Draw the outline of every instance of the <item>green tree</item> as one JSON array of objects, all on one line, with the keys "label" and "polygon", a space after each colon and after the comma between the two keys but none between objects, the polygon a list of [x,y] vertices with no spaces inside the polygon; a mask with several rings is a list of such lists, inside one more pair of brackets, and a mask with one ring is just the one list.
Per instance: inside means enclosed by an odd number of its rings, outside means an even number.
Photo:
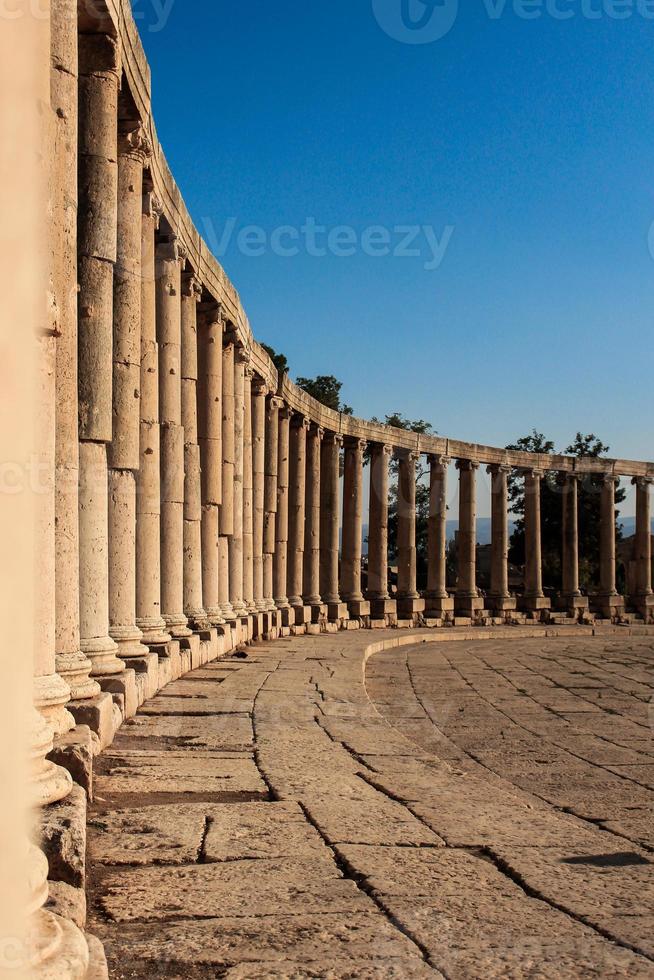
[{"label": "green tree", "polygon": [[[590,590],[597,587],[599,575],[601,483],[597,476],[589,474],[580,479],[578,496],[580,569],[580,584],[583,589]],[[554,472],[546,472],[541,483],[541,506],[543,577],[545,588],[561,589],[562,517],[562,489]],[[509,492],[510,508],[515,517],[515,530],[511,538],[510,561],[519,565],[525,565],[525,544],[524,521],[525,504],[524,483],[520,475],[512,474],[509,479]],[[599,458],[609,452],[609,447],[593,434],[584,435],[578,432],[572,443],[564,449],[564,453],[581,459],[585,457]],[[556,445],[534,429],[531,435],[520,438],[506,449],[553,455]],[[620,487],[616,492],[616,504],[623,502],[627,492]],[[621,537],[621,527],[617,523],[616,532]]]},{"label": "green tree", "polygon": [[285,355],[277,352],[271,346],[264,344],[260,344],[269,356],[280,375],[288,372],[289,368],[288,361]]},{"label": "green tree", "polygon": [[297,385],[322,404],[334,411],[347,415],[353,415],[353,408],[341,402],[341,391],[344,384],[334,376],[319,375],[314,378],[298,377],[296,381]]}]

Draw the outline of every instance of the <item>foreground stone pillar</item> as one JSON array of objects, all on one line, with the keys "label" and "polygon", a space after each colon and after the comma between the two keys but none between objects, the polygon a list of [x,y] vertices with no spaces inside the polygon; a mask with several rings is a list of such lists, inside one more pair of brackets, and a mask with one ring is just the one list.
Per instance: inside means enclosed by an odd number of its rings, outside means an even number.
[{"label": "foreground stone pillar", "polygon": [[428,456],[430,466],[430,500],[428,534],[428,574],[427,591],[425,595],[425,618],[451,619],[454,611],[454,600],[449,595],[447,589],[446,563],[447,557],[447,475],[450,459],[444,456]]},{"label": "foreground stone pillar", "polygon": [[484,605],[476,585],[476,549],[477,543],[476,510],[476,474],[479,466],[478,462],[460,459],[456,465],[459,472],[459,527],[457,539],[457,588],[455,596],[455,611],[459,616],[475,618]]},{"label": "foreground stone pillar", "polygon": [[[210,302],[204,305],[197,327],[197,362],[196,367],[197,431],[200,481],[194,492],[195,503],[200,495],[200,527],[195,529],[193,539],[196,543],[199,529],[201,546],[199,556],[202,593],[201,605],[205,616],[205,624],[218,625],[224,621],[219,591],[219,505],[222,498],[223,438],[223,338],[225,321],[221,304]],[[193,616],[185,607],[186,615],[199,626],[201,613]],[[187,373],[185,369],[185,348],[183,343],[183,374],[192,372],[193,364],[189,363]],[[190,446],[190,436],[185,423],[185,443]],[[195,455],[196,449],[188,450],[189,462]],[[188,596],[189,610],[197,600]],[[191,560],[186,543],[187,563]],[[196,562],[194,574],[197,578],[198,570]],[[190,461],[191,469],[194,473],[194,464]],[[189,477],[187,464],[187,482]]]},{"label": "foreground stone pillar", "polygon": [[[201,283],[190,273],[183,278],[181,305],[181,354],[182,424],[184,431],[184,517],[183,540],[183,610],[191,629],[202,630],[211,625],[204,604],[202,563],[202,521],[201,448],[199,442],[198,395],[202,387],[198,383],[198,306],[202,293]],[[222,370],[222,318],[214,328],[212,311],[207,311],[206,322],[202,322],[203,338],[203,369],[208,372],[207,363],[213,359],[205,347],[215,347],[217,332],[218,358]],[[216,543],[212,553],[215,566],[213,608],[217,608],[217,530]]]},{"label": "foreground stone pillar", "polygon": [[220,539],[218,545],[219,575],[219,602],[224,618],[231,621],[235,619],[236,615],[230,600],[231,594],[229,548],[229,538],[234,534],[234,461],[235,457],[234,390],[235,348],[231,340],[223,348],[222,405],[222,472],[221,503],[219,515],[219,523]]},{"label": "foreground stone pillar", "polygon": [[632,481],[636,488],[636,529],[634,547],[635,577],[635,591],[629,598],[630,606],[643,617],[646,623],[651,622],[654,617],[654,595],[652,591],[652,559],[651,536],[651,505],[650,488],[654,480],[650,477],[635,477]]},{"label": "foreground stone pillar", "polygon": [[168,630],[175,639],[191,635],[183,608],[184,454],[184,431],[181,424],[181,273],[185,263],[183,250],[174,235],[169,241],[161,241],[157,247],[156,264],[156,296],[157,334],[159,346],[159,400],[161,451],[161,598],[162,614]]},{"label": "foreground stone pillar", "polygon": [[370,484],[368,546],[368,586],[366,595],[370,603],[370,611],[372,619],[383,619],[396,614],[396,602],[390,598],[388,587],[388,516],[389,494],[389,462],[394,450],[391,446],[383,444],[370,444]]},{"label": "foreground stone pillar", "polygon": [[276,546],[276,518],[278,503],[278,465],[279,443],[279,411],[283,406],[282,400],[274,395],[267,399],[265,427],[265,472],[263,549],[264,553],[263,560],[264,594],[266,609],[271,612],[275,611],[274,588],[274,557]]},{"label": "foreground stone pillar", "polygon": [[508,495],[508,480],[511,470],[509,466],[498,464],[489,466],[487,470],[491,477],[491,515],[492,533],[491,556],[491,584],[487,602],[488,608],[499,615],[516,609],[517,601],[511,594],[509,590],[508,563],[509,550]]},{"label": "foreground stone pillar", "polygon": [[295,611],[295,625],[305,625],[305,608],[303,604],[303,580],[306,501],[306,445],[309,422],[302,416],[296,415],[291,419],[289,447],[288,543],[288,562],[287,591],[289,604]]},{"label": "foreground stone pillar", "polygon": [[243,592],[244,602],[247,612],[252,614],[258,612],[254,600],[254,539],[253,460],[252,425],[252,382],[254,375],[252,368],[247,364],[244,371],[243,412],[243,571]]},{"label": "foreground stone pillar", "polygon": [[278,444],[277,489],[278,493],[275,529],[275,547],[273,573],[273,583],[275,603],[278,609],[285,610],[290,608],[287,590],[289,513],[289,458],[290,424],[291,412],[284,404],[278,412]]},{"label": "foreground stone pillar", "polygon": [[620,482],[619,478],[611,474],[603,474],[601,478],[600,550],[600,590],[591,600],[593,611],[605,618],[613,620],[619,619],[624,615],[625,605],[624,597],[619,594],[616,587],[616,518],[615,491]]},{"label": "foreground stone pillar", "polygon": [[576,615],[578,610],[588,608],[588,599],[582,595],[579,585],[578,504],[578,475],[573,473],[560,474],[559,484],[562,488],[562,591],[557,603],[558,607],[568,610],[572,615]]},{"label": "foreground stone pillar", "polygon": [[321,473],[321,444],[325,430],[312,423],[307,436],[306,479],[306,504],[304,546],[303,601],[305,606],[312,609],[312,622],[319,623],[326,619],[327,609],[323,606],[320,591],[320,495]]},{"label": "foreground stone pillar", "polygon": [[247,616],[247,610],[244,599],[244,526],[243,522],[244,484],[244,419],[245,364],[249,361],[249,355],[240,347],[235,353],[234,362],[234,444],[233,487],[233,532],[229,540],[229,571],[230,603],[237,618]]},{"label": "foreground stone pillar", "polygon": [[78,141],[78,42],[75,0],[63,0],[51,10],[52,45],[51,100],[57,134],[54,147],[52,199],[53,209],[53,256],[54,272],[52,284],[55,306],[58,313],[58,333],[56,341],[56,389],[54,405],[55,435],[55,647],[57,672],[70,687],[70,695],[73,700],[91,699],[101,693],[98,684],[88,677],[92,664],[81,651],[79,613],[79,535],[78,512],[79,459],[77,402],[78,384],[77,353],[78,348],[77,269]]},{"label": "foreground stone pillar", "polygon": [[109,583],[107,446],[112,439],[113,345],[113,283],[117,244],[117,107],[120,67],[118,49],[114,40],[104,35],[79,35],[79,124],[78,299],[78,372],[80,461],[79,488],[80,614],[81,648],[93,664],[92,675],[101,677],[122,672],[124,665],[116,656],[117,646],[109,634]]},{"label": "foreground stone pillar", "polygon": [[343,444],[343,436],[328,431],[323,438],[321,462],[321,526],[320,589],[323,602],[328,605],[328,617],[330,622],[338,623],[349,617],[347,605],[341,601],[339,589],[339,522],[340,500],[340,451]]},{"label": "foreground stone pillar", "polygon": [[265,512],[265,465],[266,459],[265,448],[266,402],[267,387],[261,379],[255,377],[252,382],[251,405],[252,451],[253,505],[253,592],[255,609],[260,613],[269,609],[264,597],[264,534]]},{"label": "foreground stone pillar", "polygon": [[362,588],[363,482],[363,455],[366,444],[364,440],[347,438],[345,442],[344,462],[343,507],[343,528],[341,578],[341,594],[343,601],[347,603],[349,613],[352,618],[359,618],[370,615],[370,603],[364,600]]},{"label": "foreground stone pillar", "polygon": [[144,207],[141,222],[141,340],[139,469],[137,473],[136,527],[136,624],[141,630],[144,642],[161,650],[171,638],[161,613],[161,573],[160,556],[161,496],[159,402],[159,358],[156,329],[155,232],[158,226],[161,209],[152,192],[144,194]]},{"label": "foreground stone pillar", "polygon": [[524,609],[531,612],[538,612],[549,609],[551,604],[549,599],[545,598],[542,585],[541,507],[540,502],[542,471],[533,469],[525,471],[525,590],[522,603]]},{"label": "foreground stone pillar", "polygon": [[398,479],[397,516],[398,520],[397,542],[398,552],[398,580],[397,607],[398,617],[402,619],[412,619],[424,610],[425,602],[418,595],[416,577],[417,570],[416,535],[416,464],[420,457],[420,452],[403,449],[395,449],[399,464]]},{"label": "foreground stone pillar", "polygon": [[140,408],[139,403],[141,358],[141,222],[143,195],[143,168],[151,149],[140,123],[122,123],[120,129],[118,167],[117,256],[114,276],[113,317],[113,430],[109,453],[109,604],[110,636],[118,645],[118,655],[123,659],[141,658],[149,652],[142,642],[142,633],[136,622],[136,474],[140,464]]}]

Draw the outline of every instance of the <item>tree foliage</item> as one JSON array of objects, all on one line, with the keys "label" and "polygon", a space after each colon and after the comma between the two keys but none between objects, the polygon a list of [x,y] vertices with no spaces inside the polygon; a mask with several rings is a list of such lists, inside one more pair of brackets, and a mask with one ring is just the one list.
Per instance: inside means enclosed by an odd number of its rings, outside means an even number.
[{"label": "tree foliage", "polygon": [[279,374],[283,374],[288,372],[289,368],[287,357],[284,354],[276,352],[275,349],[270,346],[262,343],[261,345],[271,359]]},{"label": "tree foliage", "polygon": [[322,404],[334,411],[347,415],[353,415],[353,408],[341,402],[341,391],[344,384],[332,375],[319,375],[314,378],[298,377],[296,381],[297,385]]},{"label": "tree foliage", "polygon": [[[599,576],[601,483],[597,476],[589,474],[580,479],[578,491],[579,546],[580,560],[580,584],[583,590],[597,588]],[[541,484],[541,508],[543,575],[544,586],[560,590],[562,575],[561,563],[562,549],[562,488],[557,481],[557,473],[545,472]],[[509,477],[509,492],[510,508],[515,517],[515,530],[512,536],[509,558],[514,564],[523,565],[525,561],[525,497],[523,480],[517,473]],[[564,453],[579,458],[604,456],[610,448],[593,434],[585,435],[578,432],[571,444],[564,449]],[[551,455],[555,453],[555,444],[534,429],[531,434],[519,439],[506,449]],[[623,502],[627,492],[620,487],[616,492],[616,504]],[[619,538],[622,530],[618,523],[616,530]]]}]

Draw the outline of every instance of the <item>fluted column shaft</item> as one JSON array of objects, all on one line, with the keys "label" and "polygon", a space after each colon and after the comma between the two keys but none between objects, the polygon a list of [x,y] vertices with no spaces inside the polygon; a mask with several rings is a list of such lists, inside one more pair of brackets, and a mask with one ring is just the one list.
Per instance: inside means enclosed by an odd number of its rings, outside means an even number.
[{"label": "fluted column shaft", "polygon": [[278,502],[278,466],[279,444],[279,410],[284,404],[278,397],[272,396],[267,399],[265,425],[265,478],[264,501],[263,558],[264,593],[266,609],[272,612],[275,608],[274,591],[274,557],[276,545],[276,517]]},{"label": "fluted column shaft", "polygon": [[244,372],[244,388],[243,399],[244,411],[243,434],[243,593],[244,601],[247,611],[251,613],[257,612],[254,600],[254,539],[253,458],[252,425],[252,387],[253,371],[248,364]]},{"label": "fluted column shaft", "polygon": [[652,595],[652,573],[651,569],[652,561],[651,536],[651,499],[650,488],[654,480],[649,477],[637,477],[632,480],[636,488],[636,524],[634,557],[636,565],[635,578],[635,597],[642,599]]},{"label": "fluted column shaft", "polygon": [[141,321],[140,424],[139,469],[136,476],[137,488],[136,513],[136,621],[146,643],[161,646],[171,639],[161,612],[161,493],[159,407],[159,360],[156,325],[155,248],[155,233],[159,222],[160,206],[151,192],[144,195],[144,211],[141,221]]},{"label": "fluted column shaft", "polygon": [[[189,273],[183,277],[181,307],[181,351],[182,423],[184,431],[184,515],[183,538],[183,610],[191,626],[197,629],[206,628],[209,622],[204,603],[202,564],[202,511],[201,452],[199,441],[198,397],[200,388],[199,379],[198,308],[203,289],[195,276]],[[206,312],[206,322],[202,322],[203,340],[213,340],[213,347],[218,344],[218,357],[222,368],[222,318],[218,316],[218,325],[214,326],[215,310]],[[217,535],[212,557],[217,567]],[[216,574],[214,606],[218,603]],[[203,349],[203,369],[206,364],[206,350]]]},{"label": "fluted column shaft", "polygon": [[183,608],[184,431],[181,422],[181,274],[185,260],[176,238],[158,244],[156,270],[157,332],[159,347],[159,402],[161,445],[161,596],[162,614],[172,637],[184,637],[190,634]]},{"label": "fluted column shaft", "polygon": [[289,484],[288,507],[288,561],[287,592],[289,604],[293,607],[303,606],[303,584],[306,493],[306,451],[308,420],[301,416],[294,416],[291,422],[289,446]]},{"label": "fluted column shaft", "polygon": [[416,467],[420,454],[414,451],[398,450],[397,455],[399,464],[398,473],[398,487],[397,510],[398,524],[397,537],[398,559],[398,599],[418,599],[416,583]]},{"label": "fluted column shaft", "polygon": [[[229,339],[223,347],[222,404],[222,473],[221,502],[219,518],[218,558],[219,562],[218,575],[219,604],[225,619],[232,620],[236,617],[230,598],[231,594],[229,548],[229,539],[234,533],[234,495],[235,413],[234,390],[235,351],[234,343]],[[211,533],[207,527],[206,538]]]},{"label": "fluted column shaft", "polygon": [[289,472],[290,412],[285,405],[278,412],[278,450],[277,507],[275,527],[275,550],[273,568],[273,582],[275,605],[282,609],[289,607],[287,589],[289,514]]},{"label": "fluted column shaft", "polygon": [[237,617],[246,615],[247,611],[244,600],[244,571],[243,510],[244,496],[243,492],[244,468],[244,422],[245,418],[244,403],[245,366],[248,359],[247,353],[240,348],[235,352],[234,365],[234,427],[233,502],[233,532],[229,540],[228,550],[229,556],[229,595],[231,605]]},{"label": "fluted column shaft", "polygon": [[264,530],[265,508],[265,447],[266,401],[267,388],[261,379],[255,378],[252,383],[251,410],[252,438],[253,511],[253,592],[255,609],[261,612],[267,610],[267,604],[264,598]]},{"label": "fluted column shaft", "polygon": [[388,518],[389,496],[389,462],[393,452],[392,447],[382,444],[373,444],[371,448],[370,463],[370,486],[368,548],[368,581],[367,598],[374,602],[389,600],[388,583]]},{"label": "fluted column shaft", "polygon": [[304,546],[303,601],[306,606],[317,606],[321,605],[320,586],[320,493],[321,471],[321,442],[325,431],[314,423],[310,428],[307,436],[306,459],[306,504]]},{"label": "fluted column shaft", "polygon": [[115,40],[103,35],[79,35],[79,200],[78,223],[78,370],[80,461],[79,507],[80,601],[81,648],[92,662],[94,677],[122,672],[124,665],[116,656],[116,645],[109,635],[109,586],[107,446],[112,439],[113,345],[113,285],[117,238],[117,106],[120,70],[119,52]]},{"label": "fluted column shaft", "polygon": [[148,650],[141,642],[142,634],[136,623],[136,476],[140,461],[140,409],[139,402],[141,359],[141,222],[143,194],[143,167],[151,149],[139,123],[122,123],[120,129],[118,165],[117,258],[114,274],[113,317],[113,433],[108,455],[109,468],[109,607],[110,635],[118,645],[118,655],[124,659],[142,657]]},{"label": "fluted column shaft", "polygon": [[327,432],[323,439],[321,463],[321,528],[320,591],[323,602],[331,606],[338,606],[341,602],[339,590],[339,549],[340,453],[343,437],[333,432]]},{"label": "fluted column shaft", "polygon": [[363,601],[361,586],[363,491],[363,455],[366,441],[348,438],[345,442],[344,461],[342,561],[341,572],[341,597],[349,604]]}]

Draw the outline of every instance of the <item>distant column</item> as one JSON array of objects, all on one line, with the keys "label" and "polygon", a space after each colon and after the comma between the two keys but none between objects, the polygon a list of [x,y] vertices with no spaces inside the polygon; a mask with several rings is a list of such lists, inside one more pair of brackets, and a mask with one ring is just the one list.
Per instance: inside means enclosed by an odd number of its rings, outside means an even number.
[{"label": "distant column", "polygon": [[254,373],[249,364],[245,366],[243,404],[244,412],[243,435],[243,593],[245,606],[249,613],[255,613],[257,609],[254,600],[254,542],[253,457],[252,424],[252,381]]},{"label": "distant column", "polygon": [[500,614],[515,609],[518,601],[510,595],[508,571],[509,539],[508,508],[508,478],[511,471],[510,466],[495,464],[488,467],[488,472],[491,477],[491,586],[487,601],[489,609]]},{"label": "distant column", "polygon": [[[235,347],[232,340],[228,339],[223,348],[222,403],[222,502],[220,507],[218,551],[219,571],[219,601],[223,616],[228,620],[234,620],[236,615],[231,602],[230,563],[229,558],[229,540],[234,532],[234,460],[235,456],[234,391]],[[210,532],[207,528],[207,537]]]},{"label": "distant column", "polygon": [[457,587],[455,595],[455,610],[458,615],[474,618],[479,610],[483,608],[483,602],[476,585],[476,548],[477,544],[476,509],[476,474],[480,463],[471,460],[459,459],[456,464],[459,472],[459,526],[457,538]]},{"label": "distant column", "polygon": [[444,456],[428,456],[430,467],[430,498],[428,536],[428,584],[425,596],[426,608],[425,614],[427,618],[447,619],[452,617],[454,609],[454,601],[447,591],[446,567],[447,555],[447,475],[450,459]]},{"label": "distant column", "polygon": [[358,618],[370,615],[370,603],[364,600],[362,589],[363,484],[363,455],[366,444],[365,440],[347,438],[345,442],[343,498],[343,530],[341,580],[341,595],[347,605],[351,617]]},{"label": "distant column", "polygon": [[416,464],[420,457],[420,452],[403,449],[395,449],[399,464],[397,509],[398,525],[397,537],[398,559],[398,583],[397,602],[398,618],[411,619],[425,609],[425,602],[419,596],[417,589],[416,512]]},{"label": "distant column", "polygon": [[222,305],[214,300],[202,305],[197,337],[198,359],[197,403],[201,506],[200,517],[202,604],[208,621],[213,627],[224,622],[219,592],[219,506],[222,498],[223,456],[223,338],[225,323]]},{"label": "distant column", "polygon": [[347,607],[341,600],[339,589],[339,522],[340,500],[340,451],[343,444],[343,436],[333,432],[326,432],[323,441],[321,463],[321,528],[320,589],[323,602],[328,605],[329,622],[339,622],[348,616]]},{"label": "distant column", "polygon": [[312,620],[317,623],[323,615],[323,610],[320,592],[320,494],[321,472],[321,444],[325,430],[312,423],[307,436],[306,481],[306,508],[304,550],[304,570],[303,601],[305,606],[312,608]]},{"label": "distant column", "polygon": [[279,443],[279,411],[283,404],[281,399],[272,395],[267,399],[265,427],[265,481],[264,502],[265,514],[264,518],[263,557],[264,595],[267,610],[273,613],[276,609],[274,595],[274,558],[276,546],[276,518],[278,503],[278,465]]},{"label": "distant column", "polygon": [[579,545],[578,522],[578,474],[572,473],[564,473],[559,476],[559,483],[562,488],[562,592],[558,600],[559,608],[563,608],[576,615],[577,611],[588,607],[588,600],[581,592],[579,586]]},{"label": "distant column", "polygon": [[268,607],[264,597],[264,533],[265,511],[265,440],[267,387],[260,378],[254,378],[252,384],[252,458],[253,480],[253,581],[254,603],[257,611],[264,612]]},{"label": "distant column", "polygon": [[545,598],[542,585],[541,505],[540,501],[541,489],[542,471],[531,469],[525,471],[525,590],[523,600],[523,605],[526,610],[533,612],[549,609],[551,604],[549,599]]},{"label": "distant column", "polygon": [[169,632],[176,638],[191,635],[183,609],[183,543],[184,521],[184,432],[181,422],[181,273],[185,263],[185,253],[174,236],[168,241],[161,241],[157,247],[156,264],[156,298],[157,332],[159,348],[159,398],[161,453],[161,597],[162,613]]},{"label": "distant column", "polygon": [[291,412],[285,405],[279,411],[278,420],[278,478],[277,482],[278,492],[275,539],[274,570],[274,597],[277,608],[284,610],[290,607],[287,590],[289,512],[289,456],[290,424]]},{"label": "distant column", "polygon": [[368,569],[367,598],[370,602],[372,619],[381,619],[396,613],[396,602],[390,598],[388,587],[388,518],[389,496],[389,463],[394,451],[390,445],[374,443],[370,447],[370,484],[368,542]]},{"label": "distant column", "polygon": [[248,612],[244,600],[243,584],[244,558],[243,494],[244,464],[244,414],[245,366],[249,359],[247,352],[240,348],[235,352],[234,363],[234,453],[233,480],[233,532],[228,542],[230,602],[237,617],[245,616]]},{"label": "distant column", "polygon": [[[288,509],[288,557],[287,590],[289,603],[294,609],[302,610],[305,520],[306,509],[306,449],[308,422],[303,416],[296,415],[291,419],[289,449],[289,486]],[[297,623],[303,623],[304,619],[298,618]]]},{"label": "distant column", "polygon": [[632,481],[636,488],[636,527],[634,547],[635,575],[635,592],[630,598],[630,605],[636,611],[649,623],[654,616],[654,596],[652,590],[651,506],[650,487],[654,481],[653,477],[634,477]]},{"label": "distant column", "polygon": [[601,478],[600,553],[600,584],[599,593],[592,598],[592,609],[601,616],[612,620],[623,616],[625,607],[624,597],[619,594],[616,587],[616,515],[615,492],[621,480],[612,474],[603,474]]}]

